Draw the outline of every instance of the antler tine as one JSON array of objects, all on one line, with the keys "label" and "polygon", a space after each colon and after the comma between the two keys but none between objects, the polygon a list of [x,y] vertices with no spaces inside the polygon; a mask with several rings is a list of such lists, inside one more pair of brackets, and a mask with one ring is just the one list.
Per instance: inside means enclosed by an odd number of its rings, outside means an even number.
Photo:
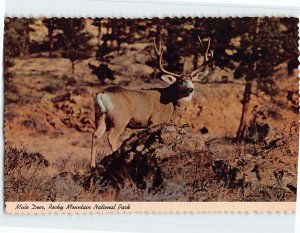
[{"label": "antler tine", "polygon": [[213,58],[214,54],[213,50],[210,49],[211,58]]},{"label": "antler tine", "polygon": [[202,40],[200,36],[198,36],[199,41],[202,48],[203,53],[205,51],[204,46]]},{"label": "antler tine", "polygon": [[205,52],[205,61],[209,60],[208,59],[208,53],[210,50],[210,46],[211,40],[209,36],[208,38],[208,44],[207,48]]},{"label": "antler tine", "polygon": [[202,52],[204,58],[204,62],[203,63],[208,61],[209,60],[209,56],[208,56],[210,52],[211,57],[213,57],[213,53],[211,49],[210,50],[211,41],[210,37],[206,38],[208,39],[208,44],[205,50],[202,40],[200,36],[198,36],[198,40],[199,40],[201,46]]},{"label": "antler tine", "polygon": [[[211,41],[210,37],[207,38],[208,42],[206,43],[208,43],[206,49],[204,49],[203,43],[200,37],[198,37],[200,41],[201,46],[204,53],[203,55],[204,59],[202,66],[207,64],[213,56],[213,50],[210,49]],[[209,56],[210,54],[210,58]]]},{"label": "antler tine", "polygon": [[[205,50],[201,37],[200,39],[200,36],[198,36],[199,41],[202,49],[202,54],[204,58],[203,62],[200,66],[200,67],[193,71],[192,72],[191,74],[192,76],[199,72],[201,69],[209,63],[210,63],[213,56],[213,50],[210,49],[211,41],[210,37],[206,38],[208,39],[208,44]],[[210,53],[210,58],[209,56]]]},{"label": "antler tine", "polygon": [[155,52],[158,54],[156,55],[160,55],[162,51],[162,46],[160,41],[159,46],[159,51],[156,44],[156,40],[154,37],[154,43],[153,41]]},{"label": "antler tine", "polygon": [[179,77],[181,76],[177,74],[172,72],[168,71],[165,69],[164,68],[162,64],[162,59],[164,51],[164,48],[163,50],[161,42],[160,40],[159,47],[160,48],[157,48],[156,41],[154,38],[154,48],[156,52],[159,57],[159,64],[160,70],[164,73],[177,77]]}]

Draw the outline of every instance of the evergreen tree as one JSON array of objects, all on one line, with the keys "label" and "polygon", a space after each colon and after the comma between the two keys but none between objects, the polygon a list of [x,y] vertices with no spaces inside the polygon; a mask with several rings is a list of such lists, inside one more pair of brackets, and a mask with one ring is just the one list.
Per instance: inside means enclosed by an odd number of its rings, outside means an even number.
[{"label": "evergreen tree", "polygon": [[11,48],[11,42],[9,36],[5,35],[4,38],[4,77],[7,82],[10,78],[12,78],[14,74],[14,73],[9,69],[15,65],[14,60],[13,48]]},{"label": "evergreen tree", "polygon": [[14,58],[20,56],[25,56],[29,54],[29,48],[30,34],[33,30],[30,25],[33,21],[33,19],[19,18],[10,18],[5,18],[4,53],[4,76],[6,81],[13,77],[13,72],[9,69],[14,66]]},{"label": "evergreen tree", "polygon": [[5,18],[5,24],[4,43],[4,48],[3,46],[4,52],[4,75],[5,81],[7,81],[15,74],[9,69],[14,66],[14,57],[18,55],[19,51],[18,50],[18,35],[12,26],[10,18]]},{"label": "evergreen tree", "polygon": [[234,46],[236,51],[233,55],[233,61],[237,61],[239,62],[235,72],[236,79],[237,78],[244,76],[246,82],[242,101],[243,105],[242,114],[239,126],[235,140],[240,141],[244,139],[249,122],[249,103],[251,99],[252,89],[254,80],[256,80],[259,84],[265,82],[272,82],[272,76],[277,70],[278,65],[291,59],[297,59],[298,55],[297,37],[293,37],[289,35],[288,30],[289,29],[293,32],[297,31],[298,20],[294,18],[285,19],[277,18],[247,18],[240,21],[238,25],[234,25],[234,29],[238,32],[243,31],[244,25],[248,25],[251,30],[246,33],[239,33],[241,36],[240,46]]},{"label": "evergreen tree", "polygon": [[191,55],[196,48],[195,45],[198,40],[199,39],[193,38],[192,27],[192,18],[165,18],[164,26],[167,32],[166,44],[167,48],[166,50],[165,59],[167,63],[168,70],[172,70],[172,72],[179,73],[183,73],[183,65],[184,59],[180,58]]},{"label": "evergreen tree", "polygon": [[[298,44],[297,29],[298,19],[294,18],[263,18],[247,17],[238,19],[230,18],[223,19],[219,18],[209,18],[203,19],[202,30],[210,33],[213,45],[215,64],[221,67],[225,67],[233,69],[235,78],[244,78],[246,82],[242,101],[243,107],[239,127],[237,131],[236,140],[241,142],[245,137],[246,132],[249,122],[249,116],[250,112],[249,105],[251,98],[254,80],[258,83],[258,87],[262,87],[264,82],[273,82],[272,77],[277,70],[277,66],[284,62],[293,61],[297,60],[298,55]],[[299,63],[295,62],[297,67]]]},{"label": "evergreen tree", "polygon": [[58,26],[60,19],[56,18],[46,18],[42,20],[42,23],[47,27],[48,33],[47,38],[48,36],[48,45],[49,57],[52,57],[52,53],[54,49],[54,43],[56,38],[54,34],[54,31],[58,29]]},{"label": "evergreen tree", "polygon": [[31,26],[32,23],[34,23],[34,19],[30,18],[18,18],[14,17],[16,18],[6,18],[5,21],[5,25],[7,33],[10,34],[12,41],[14,41],[15,45],[13,49],[14,51],[14,56],[25,56],[29,55],[30,41],[30,33],[34,31],[34,30]]},{"label": "evergreen tree", "polygon": [[258,82],[258,87],[263,88],[264,84],[273,82],[272,76],[277,70],[277,66],[284,62],[289,62],[288,68],[290,73],[292,69],[298,67],[298,34],[297,27],[298,19],[294,18],[262,18],[247,17],[238,19],[230,18],[194,18],[191,24],[191,18],[168,18],[164,19],[162,24],[167,33],[166,43],[167,47],[165,58],[168,64],[168,69],[174,72],[182,72],[183,66],[181,57],[190,54],[194,54],[193,65],[197,67],[199,46],[195,43],[198,34],[203,38],[209,36],[211,39],[212,47],[214,51],[214,64],[222,68],[229,68],[233,70],[235,78],[244,78],[246,82],[242,101],[243,107],[239,127],[237,131],[236,140],[240,141],[244,139],[249,119],[249,115],[251,111],[249,108],[254,81]]},{"label": "evergreen tree", "polygon": [[72,74],[74,74],[75,64],[80,60],[89,58],[91,51],[92,47],[89,42],[93,35],[83,30],[85,29],[85,20],[82,18],[69,18],[67,19],[60,19],[58,26],[63,32],[63,51],[62,56],[69,59],[71,62],[71,66]]},{"label": "evergreen tree", "polygon": [[102,24],[103,18],[95,18],[92,23],[93,26],[97,27],[98,34],[97,35],[97,43],[98,47],[100,46],[102,37],[102,26],[103,26]]}]

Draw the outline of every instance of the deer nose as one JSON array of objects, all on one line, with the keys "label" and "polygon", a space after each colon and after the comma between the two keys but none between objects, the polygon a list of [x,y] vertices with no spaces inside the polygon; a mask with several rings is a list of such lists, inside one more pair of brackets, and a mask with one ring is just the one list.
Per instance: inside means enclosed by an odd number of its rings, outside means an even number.
[{"label": "deer nose", "polygon": [[188,93],[192,93],[193,92],[193,88],[188,88],[187,91]]}]

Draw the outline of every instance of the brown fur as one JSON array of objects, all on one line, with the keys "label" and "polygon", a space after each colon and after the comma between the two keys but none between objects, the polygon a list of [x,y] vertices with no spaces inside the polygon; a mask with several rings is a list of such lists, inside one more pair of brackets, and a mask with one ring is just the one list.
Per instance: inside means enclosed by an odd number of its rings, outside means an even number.
[{"label": "brown fur", "polygon": [[108,133],[108,139],[112,151],[117,150],[117,140],[126,127],[131,128],[142,128],[163,123],[170,122],[171,119],[179,99],[188,96],[189,94],[185,88],[180,87],[176,81],[175,83],[165,88],[160,88],[141,90],[131,90],[116,86],[109,87],[105,89],[100,93],[109,95],[111,101],[114,107],[111,113],[102,113],[99,104],[95,103],[95,124],[96,128],[92,140],[92,167],[95,167],[96,149],[96,142],[101,138],[106,130]]}]

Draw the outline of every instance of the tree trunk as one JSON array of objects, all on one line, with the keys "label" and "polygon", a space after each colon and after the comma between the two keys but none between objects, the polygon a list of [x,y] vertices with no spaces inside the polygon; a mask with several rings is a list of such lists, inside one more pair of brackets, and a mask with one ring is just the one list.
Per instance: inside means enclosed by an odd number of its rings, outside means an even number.
[{"label": "tree trunk", "polygon": [[156,42],[159,42],[161,38],[160,39],[161,35],[161,25],[159,21],[156,25],[156,29],[155,38]]},{"label": "tree trunk", "polygon": [[[242,114],[240,121],[240,123],[235,140],[240,141],[244,140],[246,131],[247,130],[249,114],[249,103],[250,103],[253,80],[257,78],[256,68],[257,62],[254,58],[251,63],[249,67],[250,67],[246,75],[246,82],[242,103],[243,103]],[[253,43],[252,52],[252,56],[256,55],[258,52],[257,44],[256,39],[259,32],[260,24],[260,18],[258,17],[256,21],[256,24],[253,31],[253,40],[252,38]]]},{"label": "tree trunk", "polygon": [[53,43],[53,29],[51,28],[48,29],[49,44],[49,57],[52,57]]},{"label": "tree trunk", "polygon": [[98,46],[100,46],[101,42],[102,33],[101,32],[101,24],[99,21],[98,29],[97,42]]},{"label": "tree trunk", "polygon": [[[193,70],[197,69],[198,67],[198,60],[199,56],[198,51],[197,49],[194,49],[193,66]],[[194,24],[193,33],[194,35],[198,35],[201,21],[198,19],[194,19]]]},{"label": "tree trunk", "polygon": [[121,45],[121,41],[119,38],[117,41],[117,53],[119,56],[120,53]]},{"label": "tree trunk", "polygon": [[[155,38],[155,42],[157,43],[161,42],[161,25],[159,21],[157,22],[156,23],[156,27]],[[155,80],[158,79],[159,69],[156,68],[159,67],[159,63],[157,59],[157,63],[155,67],[154,68],[154,78]]]},{"label": "tree trunk", "polygon": [[251,93],[252,89],[253,79],[252,79],[246,82],[242,103],[243,101],[242,115],[240,121],[240,123],[236,137],[236,141],[241,141],[244,139],[248,123],[249,109],[249,105],[251,97]]},{"label": "tree trunk", "polygon": [[30,29],[29,22],[30,21],[26,20],[25,27],[25,44],[23,52],[23,56],[27,56],[29,53],[30,36]]},{"label": "tree trunk", "polygon": [[196,49],[194,51],[193,64],[193,68],[194,70],[197,69],[198,63],[198,53]]},{"label": "tree trunk", "polygon": [[72,65],[71,70],[72,68],[72,75],[74,78],[75,66],[75,61],[71,61]]}]

